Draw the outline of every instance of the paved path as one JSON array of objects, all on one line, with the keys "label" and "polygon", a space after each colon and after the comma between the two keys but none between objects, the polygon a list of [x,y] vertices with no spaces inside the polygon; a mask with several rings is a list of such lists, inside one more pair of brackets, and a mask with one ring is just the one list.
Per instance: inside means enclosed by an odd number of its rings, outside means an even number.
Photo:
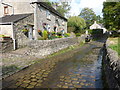
[{"label": "paved path", "polygon": [[42,62],[33,65],[28,68],[25,69],[3,80],[3,88],[102,88],[101,71],[101,57],[97,57],[100,53],[100,48],[101,48],[103,44],[100,40],[100,42],[94,42],[87,44],[80,48],[76,48],[76,49],[67,53],[56,56],[43,60],[40,61]]}]

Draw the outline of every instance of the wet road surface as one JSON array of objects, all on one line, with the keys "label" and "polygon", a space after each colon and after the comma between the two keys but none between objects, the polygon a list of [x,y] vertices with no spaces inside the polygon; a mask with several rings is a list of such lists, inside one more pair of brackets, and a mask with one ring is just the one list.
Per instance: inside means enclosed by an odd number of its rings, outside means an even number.
[{"label": "wet road surface", "polygon": [[41,61],[41,62],[31,66],[30,67],[15,74],[3,80],[3,88],[103,88],[101,76],[101,64],[102,56],[101,48],[103,44],[102,42],[97,42],[93,41],[92,43],[85,44],[83,47],[77,48],[75,50],[50,58]]}]

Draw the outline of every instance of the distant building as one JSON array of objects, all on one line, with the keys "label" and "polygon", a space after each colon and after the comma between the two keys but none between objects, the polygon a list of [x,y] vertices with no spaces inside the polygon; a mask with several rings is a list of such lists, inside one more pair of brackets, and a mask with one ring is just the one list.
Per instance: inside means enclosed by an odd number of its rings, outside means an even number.
[{"label": "distant building", "polygon": [[94,21],[94,24],[90,26],[90,29],[103,29],[103,33],[106,33],[107,29],[103,27],[103,26],[96,23],[96,21]]},{"label": "distant building", "polygon": [[94,24],[90,26],[90,29],[101,29],[102,28],[98,23],[97,25],[96,21],[94,21]]}]

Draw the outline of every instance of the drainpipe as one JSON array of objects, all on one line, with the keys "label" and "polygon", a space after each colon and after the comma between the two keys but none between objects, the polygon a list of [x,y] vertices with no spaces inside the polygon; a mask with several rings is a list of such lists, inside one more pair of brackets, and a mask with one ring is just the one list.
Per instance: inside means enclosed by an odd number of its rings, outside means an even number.
[{"label": "drainpipe", "polygon": [[37,28],[37,3],[35,3],[34,14],[34,24],[35,36],[35,40],[37,40],[37,33],[38,35]]},{"label": "drainpipe", "polygon": [[16,43],[14,31],[14,24],[15,23],[11,22],[12,28],[12,33],[13,45],[13,49],[16,50]]},{"label": "drainpipe", "polygon": [[[38,33],[37,29],[38,31],[37,24],[37,3],[32,2],[32,3],[29,4],[34,8],[34,25],[35,35],[34,39],[35,37],[35,40],[39,39],[37,37]],[[34,4],[34,6],[31,5]]]}]

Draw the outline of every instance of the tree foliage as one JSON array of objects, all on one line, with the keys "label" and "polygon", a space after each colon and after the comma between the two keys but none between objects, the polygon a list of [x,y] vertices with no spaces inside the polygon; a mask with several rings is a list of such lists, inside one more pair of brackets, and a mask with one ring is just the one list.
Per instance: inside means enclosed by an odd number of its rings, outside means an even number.
[{"label": "tree foliage", "polygon": [[79,33],[83,31],[83,30],[86,26],[85,20],[84,19],[77,16],[72,16],[74,17],[70,17],[68,20],[68,27],[72,27],[76,30],[74,30],[75,33]]},{"label": "tree foliage", "polygon": [[103,9],[103,15],[104,23],[105,27],[109,30],[119,30],[120,28],[120,2],[104,2],[103,5],[104,6]]},{"label": "tree foliage", "polygon": [[70,8],[70,3],[68,2],[51,2],[48,0],[46,0],[46,3],[54,8],[63,16],[66,16],[64,15],[68,14],[69,11],[71,7]]},{"label": "tree foliage", "polygon": [[97,17],[94,11],[90,8],[83,8],[79,15],[81,17],[85,20],[87,28],[91,27],[89,26],[93,24],[93,22],[97,20]]},{"label": "tree foliage", "polygon": [[97,23],[102,24],[104,23],[103,18],[99,15],[97,16],[96,17],[97,21],[96,19]]},{"label": "tree foliage", "polygon": [[70,6],[68,2],[53,2],[52,5],[56,6],[56,10],[63,16],[65,16],[69,11],[71,7]]}]

